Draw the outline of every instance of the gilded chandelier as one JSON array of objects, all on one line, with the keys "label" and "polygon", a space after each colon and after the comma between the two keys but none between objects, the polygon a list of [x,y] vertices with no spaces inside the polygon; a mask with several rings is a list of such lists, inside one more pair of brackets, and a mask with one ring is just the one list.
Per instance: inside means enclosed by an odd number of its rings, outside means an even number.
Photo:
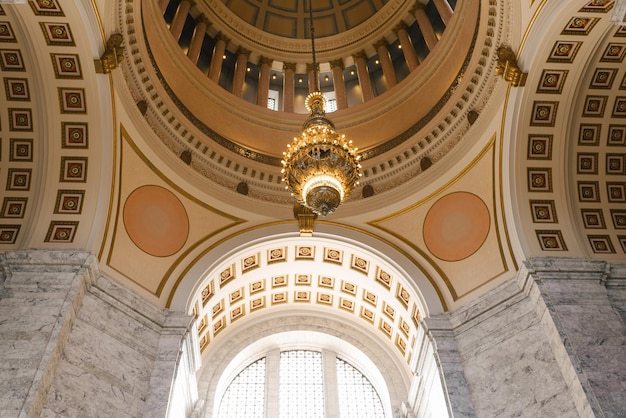
[{"label": "gilded chandelier", "polygon": [[326,98],[318,88],[317,65],[315,58],[314,31],[311,4],[309,0],[310,26],[314,74],[314,84],[317,90],[309,94],[306,100],[306,107],[310,113],[300,133],[283,153],[282,174],[286,187],[301,204],[320,215],[325,216],[333,212],[355,188],[361,175],[359,162],[360,158],[355,147],[344,136],[337,133],[332,122],[325,115]]}]

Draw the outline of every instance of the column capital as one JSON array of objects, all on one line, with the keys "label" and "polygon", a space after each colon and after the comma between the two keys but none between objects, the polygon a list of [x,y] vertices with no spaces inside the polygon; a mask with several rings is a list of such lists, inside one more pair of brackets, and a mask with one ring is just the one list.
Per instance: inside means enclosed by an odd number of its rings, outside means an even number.
[{"label": "column capital", "polygon": [[403,30],[406,31],[408,30],[408,25],[403,21],[401,21],[401,22],[394,26],[392,30],[394,33],[399,34],[397,33]]},{"label": "column capital", "polygon": [[271,66],[273,63],[273,59],[269,58],[270,57],[262,56],[262,54],[259,58],[258,63],[259,66],[261,66],[265,64],[269,66]]},{"label": "column capital", "polygon": [[363,60],[367,61],[368,58],[366,52],[363,50],[362,50],[352,54],[352,56],[355,61],[359,60]]},{"label": "column capital", "polygon": [[219,31],[215,37],[216,41],[224,41],[227,45],[230,41],[230,38],[229,38],[220,31],[220,33]]},{"label": "column capital", "polygon": [[242,55],[249,57],[251,53],[251,50],[246,49],[240,46],[237,48],[236,53],[237,56]]},{"label": "column capital", "polygon": [[575,258],[543,257],[536,257],[524,261],[524,266],[533,277],[540,280],[549,279],[584,280],[582,279],[604,281],[611,271],[611,265],[605,261]]},{"label": "column capital", "polygon": [[313,71],[319,71],[319,63],[316,63],[315,68],[313,64],[314,63],[307,63],[306,66],[307,73]]},{"label": "column capital", "polygon": [[331,70],[332,69],[338,67],[342,69],[342,70],[345,69],[345,65],[343,59],[341,58],[333,60],[330,61]]},{"label": "column capital", "polygon": [[295,72],[296,70],[296,63],[294,62],[284,62],[283,65],[283,71],[291,71]]},{"label": "column capital", "polygon": [[211,22],[208,19],[204,13],[202,13],[194,19],[194,21],[196,24],[196,25],[201,23],[206,25],[207,27],[211,26]]},{"label": "column capital", "polygon": [[373,45],[376,50],[381,47],[383,46],[387,48],[389,47],[389,42],[384,38],[379,39],[381,40],[376,41]]}]

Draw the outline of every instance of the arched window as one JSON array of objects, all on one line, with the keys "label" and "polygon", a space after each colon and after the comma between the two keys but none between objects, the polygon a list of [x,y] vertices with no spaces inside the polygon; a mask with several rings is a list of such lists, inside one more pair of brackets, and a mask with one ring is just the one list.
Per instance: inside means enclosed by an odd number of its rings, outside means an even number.
[{"label": "arched window", "polygon": [[223,417],[260,417],[264,416],[265,402],[266,359],[263,357],[245,368],[242,372],[237,375],[230,384],[221,402],[218,416]]},{"label": "arched window", "polygon": [[330,351],[290,350],[270,353],[245,367],[229,384],[220,402],[217,418],[261,417],[300,418],[321,418],[331,415],[331,411],[339,411],[340,418],[384,418],[385,414],[380,396],[368,378],[351,364]]},{"label": "arched window", "polygon": [[354,367],[342,359],[336,358],[337,385],[341,418],[357,418],[364,417],[383,418],[385,415],[380,397],[371,383],[365,376]]}]

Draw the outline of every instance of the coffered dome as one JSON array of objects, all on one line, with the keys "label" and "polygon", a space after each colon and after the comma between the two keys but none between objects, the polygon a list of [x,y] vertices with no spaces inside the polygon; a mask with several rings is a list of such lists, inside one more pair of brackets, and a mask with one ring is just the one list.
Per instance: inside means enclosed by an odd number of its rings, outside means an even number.
[{"label": "coffered dome", "polygon": [[[300,39],[308,38],[309,30],[308,19],[309,21],[308,1],[296,0],[275,0],[267,2],[252,0],[222,0],[227,8],[244,21],[258,29],[277,36]],[[388,0],[315,0],[313,4],[313,16],[315,23],[315,36],[320,37],[332,36],[354,28],[363,23],[379,11],[386,4]]]}]

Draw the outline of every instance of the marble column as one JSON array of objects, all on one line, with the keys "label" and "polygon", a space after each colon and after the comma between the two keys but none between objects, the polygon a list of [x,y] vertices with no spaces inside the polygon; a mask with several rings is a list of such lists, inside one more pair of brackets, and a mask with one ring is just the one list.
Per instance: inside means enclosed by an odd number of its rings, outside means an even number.
[{"label": "marble column", "polygon": [[223,58],[229,38],[228,38],[220,32],[216,36],[216,41],[210,63],[208,78],[217,83],[218,84],[221,73],[222,68]]},{"label": "marble column", "polygon": [[345,68],[344,65],[343,59],[337,59],[330,62],[331,69],[333,76],[334,89],[336,97],[337,107],[338,110],[344,109],[348,107],[347,99],[347,95],[346,88],[343,76],[343,72]]},{"label": "marble column", "polygon": [[237,58],[236,59],[235,69],[233,78],[233,82],[232,93],[239,98],[243,97],[243,89],[245,81],[245,78],[248,66],[248,61],[251,51],[243,48],[239,47],[236,53]]},{"label": "marble column", "polygon": [[[76,416],[147,417],[188,416],[198,398],[195,371],[200,367],[200,354],[193,318],[187,314],[157,307],[101,273],[95,256],[80,250],[20,250],[0,253],[0,283],[3,287],[0,297],[0,401],[0,417]],[[183,390],[185,396],[171,403],[174,392]]]},{"label": "marble column", "polygon": [[359,84],[361,88],[364,103],[374,98],[373,91],[369,74],[367,67],[367,56],[365,51],[361,51],[352,55],[354,61],[357,68],[357,75],[359,80]]},{"label": "marble column", "polygon": [[411,11],[414,15],[416,19],[419,28],[421,32],[426,44],[430,51],[432,51],[437,43],[438,39],[435,33],[432,25],[426,14],[425,10],[425,6],[418,0],[415,4]]},{"label": "marble column", "polygon": [[205,37],[206,33],[209,23],[204,15],[200,15],[196,20],[196,24],[187,55],[190,60],[195,64],[197,63],[202,47]]},{"label": "marble column", "polygon": [[383,71],[383,75],[385,79],[388,90],[396,85],[397,81],[393,64],[390,57],[389,48],[389,43],[383,38],[377,42],[373,45],[376,50],[378,54],[379,60]]},{"label": "marble column", "polygon": [[[165,327],[161,330],[156,351],[156,356],[149,382],[149,390],[142,416],[151,417],[188,416],[195,405],[187,399],[189,395],[196,401],[198,397],[195,373],[200,367],[200,353],[196,326],[191,316],[178,312],[168,312],[165,322]],[[176,412],[172,410],[173,405],[182,409]]]},{"label": "marble column", "polygon": [[[450,396],[446,396],[442,383],[441,370],[441,362],[426,325],[421,320],[413,344],[414,349],[410,364],[413,376],[407,400],[402,406],[407,418],[426,417],[439,417],[452,416],[449,406],[451,397],[457,403],[461,401],[459,390],[450,390]],[[449,373],[446,382],[451,383],[459,381],[463,383],[462,387],[467,391],[462,368],[458,369],[460,373],[456,379],[450,379],[450,365],[444,369]],[[465,403],[471,413],[471,404],[465,392]],[[443,350],[443,341],[440,341]]]},{"label": "marble column", "polygon": [[284,83],[283,86],[283,112],[294,112],[295,88],[295,79],[296,63],[287,63],[287,62],[283,64]]},{"label": "marble column", "polygon": [[447,0],[433,0],[435,6],[445,26],[448,26],[453,13],[453,11],[450,5]]},{"label": "marble column", "polygon": [[[446,389],[449,415],[456,418],[462,417],[467,418],[472,418],[476,416],[473,404],[471,397],[469,385],[466,379],[464,362],[458,346],[456,333],[448,315],[441,315],[429,318],[426,318],[423,325],[426,332],[434,347],[434,353],[435,359],[440,371],[440,376],[444,383],[443,387]],[[412,405],[414,409],[419,408],[419,405]]]},{"label": "marble column", "polygon": [[258,85],[257,96],[257,104],[262,107],[267,108],[269,94],[270,78],[270,72],[273,61],[272,59],[264,56],[261,56],[258,63],[260,70]]},{"label": "marble column", "polygon": [[177,42],[181,34],[192,4],[191,0],[181,0],[174,17],[170,26],[170,30],[172,35]]},{"label": "marble column", "polygon": [[394,31],[398,37],[403,53],[406,62],[408,67],[411,72],[415,70],[419,65],[419,61],[415,50],[412,43],[407,29],[407,25],[403,22],[394,27]]}]

